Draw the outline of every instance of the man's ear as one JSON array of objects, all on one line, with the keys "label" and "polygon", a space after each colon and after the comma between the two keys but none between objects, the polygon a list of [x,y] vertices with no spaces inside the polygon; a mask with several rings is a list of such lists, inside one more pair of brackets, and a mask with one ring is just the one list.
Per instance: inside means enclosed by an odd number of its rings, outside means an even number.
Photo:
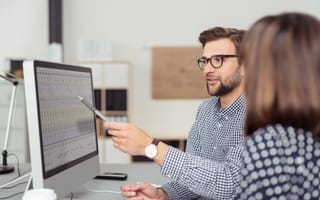
[{"label": "man's ear", "polygon": [[245,74],[245,68],[243,64],[241,64],[240,67],[240,73],[241,77],[245,77],[246,72]]}]

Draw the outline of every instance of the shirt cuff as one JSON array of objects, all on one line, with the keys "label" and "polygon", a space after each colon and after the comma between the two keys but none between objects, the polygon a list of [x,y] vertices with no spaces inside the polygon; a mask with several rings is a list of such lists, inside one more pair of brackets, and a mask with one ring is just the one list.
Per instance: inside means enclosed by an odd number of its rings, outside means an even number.
[{"label": "shirt cuff", "polygon": [[177,180],[178,182],[179,176],[180,174],[186,159],[186,157],[185,153],[175,148],[171,147],[169,147],[168,151],[165,158],[162,166],[161,167],[160,172],[162,175],[167,177],[173,180]]},{"label": "shirt cuff", "polygon": [[167,194],[169,199],[172,200],[179,200],[180,198],[177,192],[170,184],[170,183],[163,185],[161,189],[163,189]]}]

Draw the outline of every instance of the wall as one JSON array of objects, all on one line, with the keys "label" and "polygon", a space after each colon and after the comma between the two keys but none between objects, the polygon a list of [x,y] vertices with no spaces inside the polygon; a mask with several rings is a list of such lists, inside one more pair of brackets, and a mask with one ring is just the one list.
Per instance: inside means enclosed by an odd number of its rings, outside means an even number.
[{"label": "wall", "polygon": [[248,0],[236,1],[226,0],[222,1],[212,0],[192,0],[188,1],[182,0],[137,0],[133,1],[117,0],[66,0],[64,4],[64,36],[65,60],[69,63],[78,63],[77,44],[82,39],[105,40],[110,40],[113,46],[113,60],[125,60],[131,63],[131,74],[132,78],[131,93],[131,121],[156,137],[185,137],[193,121],[195,112],[200,100],[152,100],[151,95],[151,47],[162,45],[174,46],[199,45],[197,40],[199,32],[210,27],[219,25],[240,28],[247,28],[250,24],[263,15],[268,14],[294,10],[303,11],[316,15],[320,18],[320,0],[310,0],[306,1],[296,0],[270,0],[266,1]]},{"label": "wall", "polygon": [[[46,59],[48,50],[48,16],[47,1],[43,0],[0,0],[0,25],[1,29],[0,34],[0,72],[8,70],[5,62],[8,58],[15,59],[27,58]],[[27,128],[25,118],[24,96],[23,83],[20,83],[17,89],[15,106],[12,121],[12,127],[11,129],[7,147],[8,153],[14,153],[18,156],[21,163],[28,161],[29,157],[26,132]],[[3,150],[8,118],[12,86],[7,82],[0,79],[0,149]],[[16,163],[16,158],[12,156],[8,156],[8,164]]]},{"label": "wall", "polygon": [[5,63],[5,58],[27,58],[46,59],[48,52],[48,4],[46,0],[0,0],[0,25],[1,29],[0,36],[0,70],[7,70]]},{"label": "wall", "polygon": [[[198,35],[201,31],[210,27],[219,25],[240,28],[247,28],[250,24],[263,15],[285,11],[303,11],[320,17],[320,0],[270,0],[266,1],[252,0],[233,1],[229,0],[188,0],[137,0],[133,1],[127,0],[65,0],[63,4],[64,14],[63,38],[65,61],[70,64],[79,63],[77,56],[77,42],[83,39],[104,40],[111,41],[113,46],[113,60],[129,61],[131,65],[131,86],[130,90],[131,106],[131,121],[153,135],[160,137],[170,136],[175,137],[185,137],[193,121],[195,112],[200,100],[152,100],[151,95],[151,47],[165,45],[172,46],[199,45],[197,39]],[[0,48],[0,70],[4,69],[3,63],[6,57],[47,59],[48,49],[48,4],[46,0],[0,0],[0,23],[1,27]],[[0,115],[0,120],[6,120],[6,116]],[[0,90],[0,99],[2,94]]]}]

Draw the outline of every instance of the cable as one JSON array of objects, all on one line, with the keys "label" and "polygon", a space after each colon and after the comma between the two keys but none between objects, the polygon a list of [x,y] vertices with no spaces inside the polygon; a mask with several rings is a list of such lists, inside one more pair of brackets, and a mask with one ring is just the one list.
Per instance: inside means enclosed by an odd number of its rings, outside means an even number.
[{"label": "cable", "polygon": [[[30,175],[31,174],[30,169],[29,169],[25,171],[21,174],[19,175],[21,176],[15,176],[17,177],[13,178],[10,180],[5,184],[0,186],[0,189],[6,186],[6,185],[10,185],[7,183],[11,183],[10,184],[15,182],[16,181],[23,179],[25,177]],[[30,173],[27,173],[28,172]],[[20,178],[21,177],[23,178]]]},{"label": "cable", "polygon": [[97,193],[108,193],[121,194],[121,192],[119,191],[103,190],[97,190],[87,189],[87,191]]},{"label": "cable", "polygon": [[26,184],[27,182],[26,180],[25,182],[21,182],[11,186],[3,187],[0,189],[11,189],[17,186],[22,184]]},{"label": "cable", "polygon": [[[90,189],[86,188],[87,191],[97,193],[108,193],[121,194],[121,192],[119,191],[105,190],[98,190]],[[150,184],[156,188],[161,188],[161,185],[157,184]],[[138,184],[143,182],[136,182]]]},{"label": "cable", "polygon": [[3,197],[0,197],[0,199],[8,199],[17,195],[25,193],[23,192],[18,192],[16,193],[15,193],[11,195]]},{"label": "cable", "polygon": [[26,177],[31,175],[31,171],[30,173],[28,173],[19,177],[16,178],[0,186],[0,189],[12,184],[13,183],[22,179]]},{"label": "cable", "polygon": [[[30,168],[26,170],[19,175],[22,176],[28,173],[31,173],[31,168]],[[18,178],[20,176],[15,177]]]},{"label": "cable", "polygon": [[18,176],[20,176],[20,169],[19,160],[18,156],[14,153],[10,153],[9,152],[8,157],[10,156],[14,156],[16,158],[17,162],[17,164]]},{"label": "cable", "polygon": [[7,155],[9,156],[8,157],[10,156],[14,156],[16,158],[17,162],[17,171],[18,175],[14,178],[13,178],[7,182],[7,183],[0,186],[0,189],[7,189],[15,187],[20,184],[25,183],[27,182],[25,182],[19,183],[13,186],[9,186],[8,188],[8,184],[9,185],[26,177],[32,174],[30,173],[32,172],[28,173],[27,173],[30,169],[27,170],[22,173],[21,173],[20,169],[20,165],[19,158],[15,153],[11,153]]}]

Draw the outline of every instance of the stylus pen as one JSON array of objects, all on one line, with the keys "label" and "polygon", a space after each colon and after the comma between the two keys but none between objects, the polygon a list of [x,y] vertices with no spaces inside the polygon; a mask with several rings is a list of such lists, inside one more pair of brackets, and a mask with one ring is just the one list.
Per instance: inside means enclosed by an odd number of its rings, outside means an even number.
[{"label": "stylus pen", "polygon": [[101,119],[104,121],[107,121],[106,117],[98,110],[92,105],[84,98],[80,96],[78,96],[78,97],[82,103],[86,106],[93,112]]}]

